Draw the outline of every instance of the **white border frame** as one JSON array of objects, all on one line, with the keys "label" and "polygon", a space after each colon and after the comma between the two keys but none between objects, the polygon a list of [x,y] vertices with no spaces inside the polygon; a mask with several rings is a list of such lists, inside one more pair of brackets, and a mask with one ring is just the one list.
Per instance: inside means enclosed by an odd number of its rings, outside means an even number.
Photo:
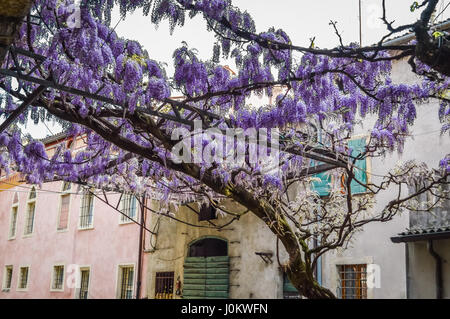
[{"label": "white border frame", "polygon": [[[7,265],[4,265],[3,279],[2,282],[2,292],[9,292],[11,289],[13,285],[12,286],[13,281],[14,271],[14,266],[11,264]],[[11,280],[10,286],[9,288],[5,287],[6,283],[6,279],[7,271],[8,268],[10,268],[12,269]]]},{"label": "white border frame", "polygon": [[[71,207],[72,205],[72,195],[71,190],[72,192],[73,183],[70,183],[70,187],[69,190],[63,191],[64,183],[66,182],[63,182],[61,186],[61,192],[59,196],[59,201],[57,219],[57,223],[56,227],[57,233],[63,233],[68,231],[70,226]],[[69,200],[67,218],[67,227],[64,229],[58,229],[60,219],[62,204],[62,200],[63,196],[69,196]]]},{"label": "white border frame", "polygon": [[[56,263],[52,265],[51,270],[50,290],[50,292],[64,292],[65,288],[65,282],[66,276],[65,271],[66,273],[66,267],[64,263]],[[57,289],[53,288],[54,281],[55,279],[54,274],[55,276],[54,268],[58,266],[63,266],[63,274],[62,287],[61,289]]]},{"label": "white border frame", "polygon": [[[8,240],[13,240],[16,238],[18,230],[18,225],[19,209],[19,205],[20,201],[19,196],[17,191],[16,191],[13,196],[12,201],[10,212],[10,216],[8,232]],[[17,209],[16,213],[15,228],[15,232],[13,236],[11,236],[12,221],[13,209],[15,208]],[[18,200],[16,204],[14,201],[14,197],[17,195]]]},{"label": "white border frame", "polygon": [[[119,216],[119,220],[118,224],[121,225],[126,225],[131,224],[137,222],[139,222],[140,212],[140,207],[139,202],[135,195],[133,194],[128,194],[130,195],[134,197],[136,201],[136,215],[134,219],[128,218],[130,220],[126,221],[122,221],[122,217],[124,217],[125,216],[120,213],[118,214]],[[123,208],[124,203],[123,201],[123,197],[127,195],[127,194],[123,193],[121,198],[120,200],[121,202],[119,206],[120,206],[120,210],[123,214],[124,206]]]},{"label": "white border frame", "polygon": [[[83,202],[83,198],[85,195],[83,187],[82,189],[80,201],[80,204],[78,218],[78,230],[82,231],[86,230],[90,230],[94,229],[95,209],[95,204],[96,200],[95,199],[95,195],[91,195],[93,196],[92,205],[92,222],[90,226],[88,227],[81,227],[81,217]],[[92,189],[92,192],[96,191],[94,190],[96,189]]]},{"label": "white border frame", "polygon": [[[77,287],[75,287],[73,296],[73,300],[74,299],[84,300],[79,298],[79,294],[81,289],[81,271],[84,270],[88,269],[89,271],[88,290],[88,295],[87,299],[90,299],[91,284],[92,274],[92,267],[89,263],[89,265],[79,265],[77,270],[80,282],[78,283],[77,281]],[[78,288],[78,284],[80,285]]]},{"label": "white border frame", "polygon": [[[38,194],[37,190],[35,186],[32,186],[32,188],[28,194],[26,204],[25,218],[23,228],[24,226],[23,233],[23,238],[27,238],[32,237],[35,231],[36,222],[37,202]],[[29,213],[28,207],[30,203],[34,203],[33,223],[33,227],[30,233],[26,234],[25,232],[27,228],[28,215]],[[31,193],[34,188],[36,195],[34,199],[29,198]]]},{"label": "white border frame", "polygon": [[[18,279],[16,285],[16,291],[19,292],[27,292],[29,289],[30,283],[31,265],[27,264],[29,265],[24,264],[26,265],[20,265],[18,268]],[[21,269],[24,268],[28,268],[27,279],[27,284],[25,288],[19,288],[19,287],[21,280]]]},{"label": "white border frame", "polygon": [[134,299],[136,294],[136,267],[136,263],[132,262],[134,263],[121,263],[117,264],[116,271],[116,299],[120,299],[120,285],[122,277],[121,274],[121,268],[128,267],[133,267],[133,282],[132,295],[132,299]]}]

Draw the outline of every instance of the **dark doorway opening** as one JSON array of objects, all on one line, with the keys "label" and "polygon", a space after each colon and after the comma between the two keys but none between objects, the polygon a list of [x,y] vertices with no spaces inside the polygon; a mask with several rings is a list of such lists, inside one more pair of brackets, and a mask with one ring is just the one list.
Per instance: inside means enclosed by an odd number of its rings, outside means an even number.
[{"label": "dark doorway opening", "polygon": [[203,257],[224,256],[228,256],[228,251],[227,242],[223,240],[215,238],[207,238],[197,241],[190,245],[189,250],[189,257]]}]

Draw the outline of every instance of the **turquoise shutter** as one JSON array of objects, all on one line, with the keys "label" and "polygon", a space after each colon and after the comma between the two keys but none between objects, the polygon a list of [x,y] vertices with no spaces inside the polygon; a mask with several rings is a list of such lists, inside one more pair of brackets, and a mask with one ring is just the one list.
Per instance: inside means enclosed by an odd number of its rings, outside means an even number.
[{"label": "turquoise shutter", "polygon": [[330,192],[331,184],[330,186],[331,180],[331,176],[326,172],[325,172],[313,175],[313,177],[317,177],[320,178],[320,181],[315,181],[311,183],[312,190],[316,191],[320,196],[328,196]]},{"label": "turquoise shutter", "polygon": [[285,273],[283,276],[283,291],[286,293],[298,293],[298,291],[293,285],[290,281],[287,275]]},{"label": "turquoise shutter", "polygon": [[[357,160],[355,164],[356,168],[354,170],[354,174],[356,179],[365,185],[367,182],[367,166],[365,158],[361,160]],[[363,139],[351,140],[348,143],[349,147],[352,151],[351,156],[356,157],[364,152],[366,148],[366,138],[361,138]],[[352,179],[351,186],[352,194],[360,194],[366,192],[366,188],[358,183]]]},{"label": "turquoise shutter", "polygon": [[[320,196],[327,196],[330,194],[331,184],[331,177],[328,172],[324,172],[322,173],[316,174],[311,177],[321,178],[320,179],[320,181],[315,181],[311,183],[311,187],[313,191],[316,191],[319,195]],[[322,137],[321,130],[318,130],[318,139],[321,143]],[[319,164],[316,161],[312,161],[311,166],[313,167]]]},{"label": "turquoise shutter", "polygon": [[229,256],[217,256],[215,257],[187,257],[185,261],[184,268],[183,299],[220,299],[229,297]]}]

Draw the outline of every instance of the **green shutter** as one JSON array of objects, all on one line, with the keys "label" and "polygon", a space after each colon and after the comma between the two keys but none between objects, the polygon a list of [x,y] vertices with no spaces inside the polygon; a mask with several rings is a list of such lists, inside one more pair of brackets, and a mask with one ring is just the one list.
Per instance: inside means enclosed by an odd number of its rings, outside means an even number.
[{"label": "green shutter", "polygon": [[312,190],[316,191],[320,196],[328,196],[330,192],[331,184],[330,186],[331,180],[331,176],[326,172],[325,172],[313,175],[313,177],[317,177],[320,178],[320,181],[313,181],[311,184]]},{"label": "green shutter", "polygon": [[283,292],[285,293],[287,292],[298,293],[298,291],[292,284],[289,279],[287,275],[284,274],[283,276],[284,280],[283,285]]},{"label": "green shutter", "polygon": [[184,273],[183,296],[184,299],[211,298],[229,298],[229,256],[218,256],[216,257],[187,257],[184,266]]},{"label": "green shutter", "polygon": [[[356,168],[354,170],[354,174],[356,179],[365,185],[367,182],[367,172],[366,174],[367,168],[366,160],[365,158],[361,160],[357,160],[355,164]],[[366,138],[361,138],[363,139],[351,140],[348,143],[349,147],[352,151],[351,156],[356,157],[364,152],[366,148]],[[366,192],[366,188],[358,183],[352,179],[351,186],[352,194],[358,194]]]},{"label": "green shutter", "polygon": [[[319,196],[327,196],[330,194],[331,186],[331,177],[328,172],[324,172],[317,174],[311,176],[313,177],[320,178],[320,181],[315,181],[311,183],[311,189],[319,194]],[[322,143],[322,130],[318,129],[317,133],[318,135],[318,141]],[[312,167],[321,164],[317,162],[312,160],[311,165]]]}]

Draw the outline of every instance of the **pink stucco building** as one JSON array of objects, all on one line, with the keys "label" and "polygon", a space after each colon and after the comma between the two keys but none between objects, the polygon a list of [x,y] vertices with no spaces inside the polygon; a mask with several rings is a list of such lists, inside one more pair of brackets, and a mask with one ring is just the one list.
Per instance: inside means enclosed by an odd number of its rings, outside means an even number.
[{"label": "pink stucco building", "polygon": [[[137,200],[133,196],[109,193],[107,197],[110,204],[118,207],[122,214],[78,185],[55,182],[43,184],[41,188],[20,182],[18,175],[0,178],[0,275],[1,283],[0,298],[128,298],[145,297],[145,267],[142,255],[143,248],[141,244],[145,239],[145,234],[139,225],[144,219]],[[66,139],[53,139],[45,141],[49,152],[59,143],[67,143]]]}]

